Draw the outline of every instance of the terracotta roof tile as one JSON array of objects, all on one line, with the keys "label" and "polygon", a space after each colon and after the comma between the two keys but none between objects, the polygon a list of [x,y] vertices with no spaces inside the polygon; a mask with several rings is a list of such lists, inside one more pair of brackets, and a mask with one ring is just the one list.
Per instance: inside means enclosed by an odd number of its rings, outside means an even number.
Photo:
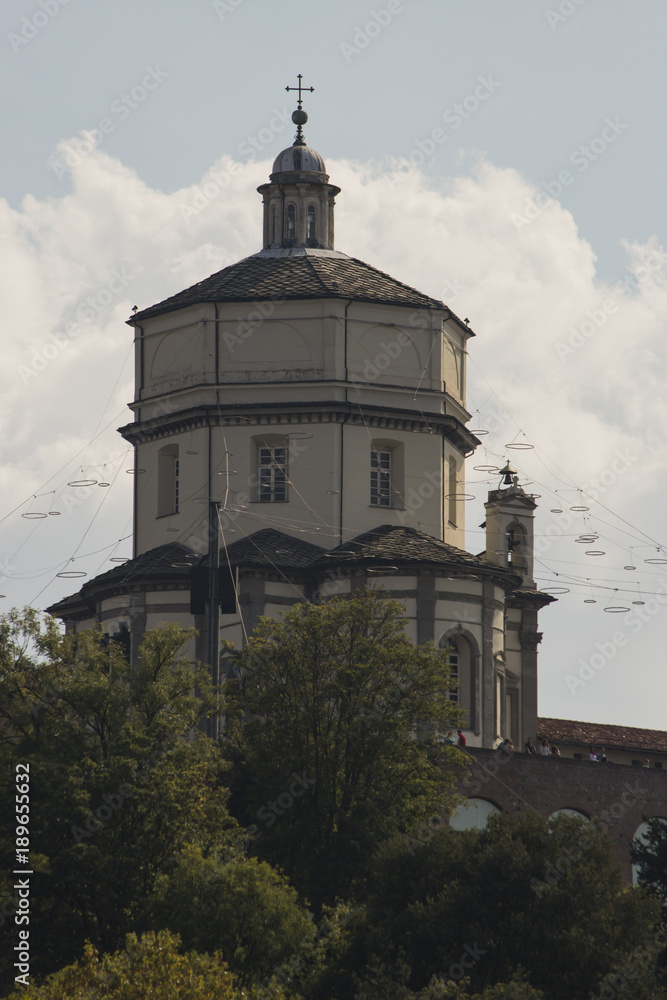
[{"label": "terracotta roof tile", "polygon": [[549,718],[539,718],[537,738],[560,743],[570,743],[609,748],[617,748],[638,751],[667,752],[667,732],[608,724],[590,723],[578,721]]}]

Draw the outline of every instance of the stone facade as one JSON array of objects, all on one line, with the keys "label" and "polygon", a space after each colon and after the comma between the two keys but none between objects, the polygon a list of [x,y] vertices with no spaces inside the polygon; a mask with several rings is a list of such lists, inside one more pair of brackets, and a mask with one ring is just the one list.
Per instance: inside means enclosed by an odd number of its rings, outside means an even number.
[{"label": "stone facade", "polygon": [[[135,419],[119,431],[134,449],[134,559],[90,582],[51,609],[74,631],[102,622],[111,634],[130,632],[130,648],[135,651],[143,630],[166,620],[196,625],[201,634],[194,651],[218,677],[221,638],[240,646],[260,616],[278,616],[294,602],[350,594],[361,586],[379,587],[405,603],[408,636],[443,647],[460,684],[453,695],[467,714],[466,735],[471,746],[492,747],[508,735],[518,745],[537,729],[537,613],[554,598],[538,592],[532,576],[533,500],[508,472],[488,499],[486,552],[465,552],[465,460],[480,442],[467,426],[466,361],[473,330],[446,305],[334,247],[334,201],[340,190],[330,183],[322,157],[306,145],[302,132],[305,112],[298,108],[299,130],[294,144],[277,156],[268,182],[259,188],[263,201],[262,250],[128,319],[135,336],[135,397],[130,406]],[[196,600],[194,580],[209,572],[211,587]],[[213,587],[221,565],[228,575]]]}]

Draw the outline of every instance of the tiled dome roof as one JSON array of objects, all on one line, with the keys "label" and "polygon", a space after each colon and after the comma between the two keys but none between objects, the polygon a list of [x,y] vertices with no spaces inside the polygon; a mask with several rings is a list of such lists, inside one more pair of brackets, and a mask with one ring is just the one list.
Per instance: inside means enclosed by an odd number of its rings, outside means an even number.
[{"label": "tiled dome roof", "polygon": [[306,145],[295,144],[280,152],[273,163],[272,174],[291,172],[311,172],[326,173],[325,164],[320,154]]}]

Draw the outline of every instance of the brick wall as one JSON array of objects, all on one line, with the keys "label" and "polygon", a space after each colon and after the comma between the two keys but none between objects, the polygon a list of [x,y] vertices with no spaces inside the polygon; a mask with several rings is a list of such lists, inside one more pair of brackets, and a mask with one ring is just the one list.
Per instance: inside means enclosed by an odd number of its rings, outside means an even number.
[{"label": "brick wall", "polygon": [[613,840],[618,858],[628,882],[632,877],[629,848],[638,826],[647,818],[660,816],[667,819],[667,771],[553,757],[532,756],[516,752],[509,754],[497,751],[467,748],[472,773],[459,790],[468,797],[487,799],[511,816],[532,808],[547,816],[558,809],[567,808],[575,809],[606,824],[608,834]]}]

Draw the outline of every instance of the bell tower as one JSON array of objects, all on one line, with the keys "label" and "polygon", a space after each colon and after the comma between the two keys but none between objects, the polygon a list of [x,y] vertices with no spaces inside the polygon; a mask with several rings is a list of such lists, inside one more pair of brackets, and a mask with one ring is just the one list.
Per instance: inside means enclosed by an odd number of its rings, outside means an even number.
[{"label": "bell tower", "polygon": [[513,571],[522,580],[521,585],[507,600],[504,613],[504,648],[502,656],[495,657],[492,682],[490,676],[484,705],[490,717],[493,705],[494,731],[498,737],[512,733],[524,741],[529,735],[535,740],[537,729],[537,651],[542,635],[538,630],[538,611],[555,599],[537,590],[533,575],[534,512],[537,506],[534,498],[519,485],[516,472],[508,462],[501,471],[503,479],[499,488],[489,492],[486,508],[486,560]]},{"label": "bell tower", "polygon": [[490,561],[511,569],[522,577],[524,587],[534,589],[533,566],[534,512],[537,506],[532,496],[528,495],[518,483],[518,475],[508,462],[501,472],[504,478],[501,488],[490,492],[485,507],[487,512],[486,525],[486,548],[485,557]]}]

